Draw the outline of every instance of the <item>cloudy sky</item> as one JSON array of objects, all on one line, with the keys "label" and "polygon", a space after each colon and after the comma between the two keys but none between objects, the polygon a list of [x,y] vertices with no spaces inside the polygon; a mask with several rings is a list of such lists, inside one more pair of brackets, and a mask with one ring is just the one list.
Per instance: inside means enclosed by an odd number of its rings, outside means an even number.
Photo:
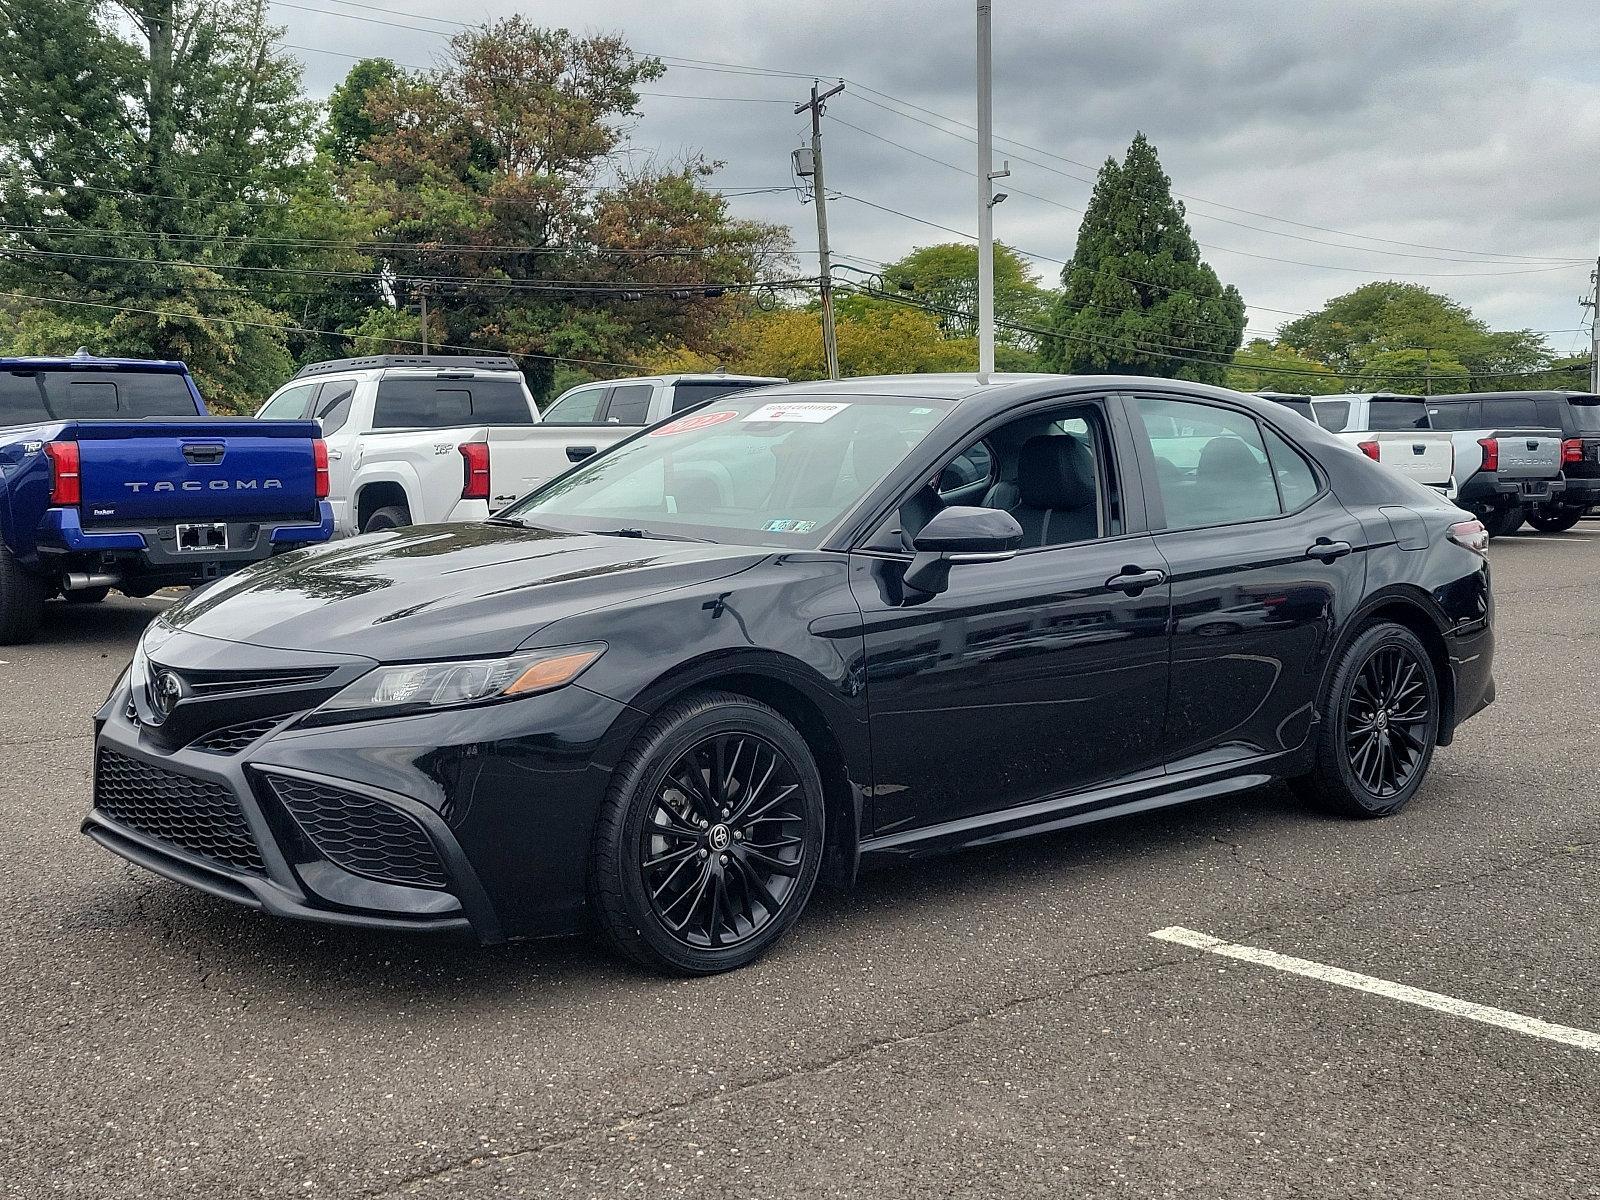
[{"label": "cloudy sky", "polygon": [[[997,236],[1032,255],[1041,276],[1051,282],[1070,253],[1095,167],[1142,129],[1156,145],[1212,266],[1245,294],[1253,336],[1372,278],[1410,279],[1450,293],[1497,326],[1542,329],[1558,353],[1583,347],[1578,302],[1600,246],[1600,66],[1592,0],[993,0],[997,158],[1011,159],[1010,199],[997,210]],[[789,185],[788,153],[809,130],[789,105],[806,95],[812,73],[848,86],[828,107],[826,142],[832,242],[845,261],[869,265],[937,240],[975,229],[973,7],[969,0],[746,0],[394,0],[393,4],[282,0],[272,10],[315,95],[326,95],[357,56],[381,54],[415,67],[435,63],[457,25],[522,12],[532,20],[584,32],[619,32],[639,51],[665,57],[669,73],[647,89],[631,143],[664,159],[696,151],[723,163],[717,186],[739,191]],[[734,197],[737,214],[793,225],[797,248],[815,247],[814,213],[789,190]]]}]

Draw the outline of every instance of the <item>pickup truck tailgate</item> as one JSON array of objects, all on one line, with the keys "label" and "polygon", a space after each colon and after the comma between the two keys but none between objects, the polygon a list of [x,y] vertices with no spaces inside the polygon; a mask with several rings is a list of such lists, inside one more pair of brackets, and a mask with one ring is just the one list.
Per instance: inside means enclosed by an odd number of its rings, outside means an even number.
[{"label": "pickup truck tailgate", "polygon": [[1434,431],[1392,431],[1343,435],[1358,442],[1376,442],[1378,447],[1377,460],[1383,465],[1399,472],[1419,483],[1436,488],[1448,488],[1454,472],[1455,458],[1453,441],[1449,433]]},{"label": "pickup truck tailgate", "polygon": [[637,432],[639,427],[616,425],[541,425],[493,427],[489,429],[491,484],[490,508],[496,511],[587,458]]},{"label": "pickup truck tailgate", "polygon": [[314,513],[317,507],[313,442],[320,434],[316,422],[211,419],[187,421],[109,421],[77,424],[66,432],[78,442],[82,497],[80,508],[84,524],[164,521],[183,518],[216,519],[220,513],[233,520]]},{"label": "pickup truck tailgate", "polygon": [[1562,470],[1562,440],[1559,433],[1504,431],[1496,431],[1494,436],[1498,442],[1498,476],[1503,479],[1554,479]]}]

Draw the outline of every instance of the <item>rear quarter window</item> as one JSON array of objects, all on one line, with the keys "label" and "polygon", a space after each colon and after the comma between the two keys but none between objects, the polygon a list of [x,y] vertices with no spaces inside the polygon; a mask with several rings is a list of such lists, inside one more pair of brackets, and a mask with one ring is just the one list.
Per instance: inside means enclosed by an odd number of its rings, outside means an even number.
[{"label": "rear quarter window", "polygon": [[1538,424],[1538,414],[1536,402],[1530,398],[1508,399],[1486,400],[1482,402],[1483,413],[1487,423],[1491,425],[1501,425],[1534,426]]},{"label": "rear quarter window", "polygon": [[1317,423],[1323,428],[1332,432],[1343,432],[1349,424],[1351,404],[1347,401],[1319,401],[1313,407],[1313,415]]},{"label": "rear quarter window", "polygon": [[1433,428],[1445,430],[1462,430],[1479,428],[1484,424],[1479,401],[1430,405],[1430,418]]},{"label": "rear quarter window", "polygon": [[1569,402],[1569,407],[1577,429],[1586,434],[1600,434],[1600,403],[1589,403]]}]

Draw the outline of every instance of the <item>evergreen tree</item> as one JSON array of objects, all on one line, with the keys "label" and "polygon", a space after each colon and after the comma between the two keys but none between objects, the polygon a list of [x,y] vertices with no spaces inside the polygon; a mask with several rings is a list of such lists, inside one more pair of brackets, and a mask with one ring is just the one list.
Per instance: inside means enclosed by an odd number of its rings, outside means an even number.
[{"label": "evergreen tree", "polygon": [[1069,373],[1121,373],[1171,377],[1216,383],[1223,379],[1231,357],[1241,344],[1245,321],[1244,304],[1236,287],[1222,285],[1213,269],[1201,260],[1199,247],[1186,223],[1184,206],[1174,198],[1153,146],[1137,133],[1121,165],[1109,158],[1102,168],[1080,228],[1073,260],[1062,270],[1063,289],[1053,307],[1049,326],[1060,336],[1046,339],[1041,356],[1047,369]]}]

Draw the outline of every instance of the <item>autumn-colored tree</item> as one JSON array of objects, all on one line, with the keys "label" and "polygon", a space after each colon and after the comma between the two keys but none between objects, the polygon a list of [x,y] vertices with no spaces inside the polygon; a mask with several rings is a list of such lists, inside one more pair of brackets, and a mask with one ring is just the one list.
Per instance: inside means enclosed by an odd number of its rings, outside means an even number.
[{"label": "autumn-colored tree", "polygon": [[1291,348],[1258,337],[1236,352],[1224,380],[1225,386],[1244,392],[1274,391],[1303,395],[1322,395],[1347,390],[1342,379],[1323,363],[1300,354]]},{"label": "autumn-colored tree", "polygon": [[[786,231],[730,217],[725,199],[702,186],[713,167],[697,157],[666,167],[628,165],[619,155],[628,119],[637,114],[638,85],[662,74],[659,61],[638,57],[618,37],[579,37],[513,17],[454,37],[439,69],[366,81],[363,110],[372,134],[352,149],[341,187],[353,204],[372,214],[384,250],[379,259],[403,304],[420,280],[432,290],[430,341],[520,353],[537,396],[550,395],[559,358],[626,363],[650,345],[702,347],[729,304],[729,286],[752,283],[788,255]],[[396,309],[372,312],[356,331],[379,343],[405,324]]]}]

